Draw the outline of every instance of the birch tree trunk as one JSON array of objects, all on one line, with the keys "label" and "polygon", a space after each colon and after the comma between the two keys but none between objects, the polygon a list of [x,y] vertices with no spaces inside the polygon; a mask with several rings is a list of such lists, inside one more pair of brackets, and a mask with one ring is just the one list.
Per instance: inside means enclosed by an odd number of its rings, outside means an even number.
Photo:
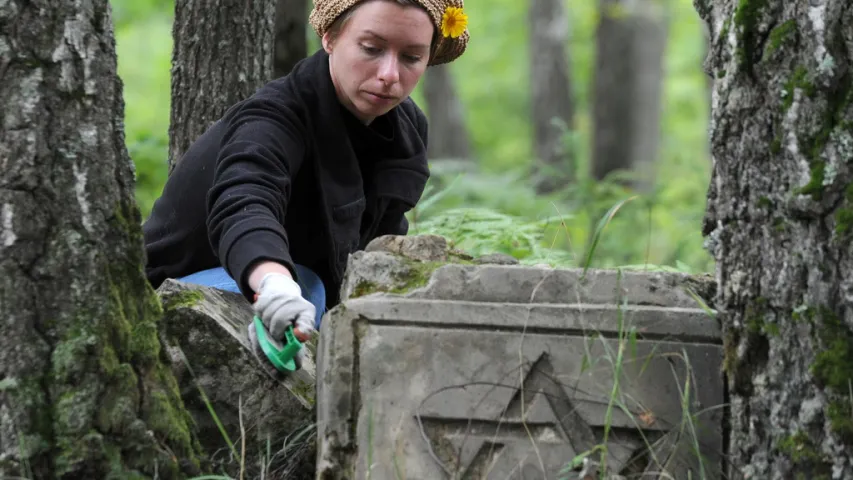
[{"label": "birch tree trunk", "polygon": [[564,134],[573,127],[574,112],[567,54],[565,48],[567,42],[569,21],[562,0],[532,0],[529,7],[530,47],[531,116],[533,121],[535,162],[534,174],[536,192],[542,194],[550,193],[574,179],[574,159],[571,151],[565,147]]},{"label": "birch tree trunk", "polygon": [[169,159],[170,173],[190,144],[225,113],[228,107],[252,94],[266,82],[272,79],[273,70],[276,0],[260,0],[248,2],[240,0],[176,0],[173,30],[173,41]]},{"label": "birch tree trunk", "polygon": [[275,16],[275,40],[273,55],[273,74],[276,79],[289,73],[298,61],[306,57],[307,53],[307,42],[306,29],[308,14],[308,0],[277,0]]},{"label": "birch tree trunk", "polygon": [[0,476],[31,478],[173,478],[199,474],[198,448],[157,332],[162,307],[142,272],[143,254],[140,215],[134,199],[134,170],[124,145],[122,85],[117,77],[111,14],[106,0],[85,2],[12,0],[0,3],[0,102],[5,107],[0,130],[0,318],[4,322],[0,339]]},{"label": "birch tree trunk", "polygon": [[449,65],[441,65],[431,66],[427,69],[424,78],[424,94],[427,104],[427,113],[429,120],[428,155],[430,159],[444,159],[469,160],[471,155],[470,142],[463,112],[462,104],[456,92],[451,74]]},{"label": "birch tree trunk", "polygon": [[804,478],[853,479],[853,233],[853,5],[847,0],[827,0],[814,2],[694,0],[694,5],[713,33],[706,69],[715,76],[710,137],[713,166],[704,231],[717,263],[718,305],[725,336],[725,362],[731,403],[729,445],[732,478],[773,479]]},{"label": "birch tree trunk", "polygon": [[597,50],[594,82],[593,177],[599,180],[616,171],[630,172],[634,177],[633,185],[639,190],[648,191],[654,183],[654,171],[659,148],[661,100],[663,80],[663,60],[667,34],[664,5],[658,0],[599,0],[600,18],[597,35]]}]

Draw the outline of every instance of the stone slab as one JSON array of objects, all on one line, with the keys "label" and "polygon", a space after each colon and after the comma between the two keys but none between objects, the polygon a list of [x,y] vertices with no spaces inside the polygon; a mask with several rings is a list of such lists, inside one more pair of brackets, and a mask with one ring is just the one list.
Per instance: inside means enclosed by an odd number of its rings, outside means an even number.
[{"label": "stone slab", "polygon": [[654,272],[624,271],[618,274],[614,271],[596,270],[567,269],[535,268],[518,265],[483,265],[449,264],[435,270],[428,284],[422,289],[411,292],[411,297],[484,302],[584,304],[597,303],[613,304],[620,303],[635,306],[653,306],[699,308],[695,298],[687,289],[693,289],[701,297],[705,296],[702,291],[709,288],[710,284],[698,278],[683,274]]},{"label": "stone slab", "polygon": [[403,294],[376,293],[348,300],[327,314],[319,337],[317,370],[318,478],[429,479],[578,478],[563,470],[575,457],[595,449],[592,459],[602,461],[600,445],[608,447],[604,463],[609,474],[645,474],[644,478],[720,478],[723,391],[720,328],[688,290],[706,290],[704,283],[683,275],[627,273],[544,269],[509,265],[447,265],[437,269],[424,286]]},{"label": "stone slab", "polygon": [[[157,289],[164,307],[161,332],[172,371],[176,378],[183,401],[195,424],[195,432],[205,451],[220,468],[236,476],[240,471],[240,459],[233,456],[220,430],[220,424],[239,451],[243,433],[246,438],[245,476],[256,478],[264,471],[276,471],[293,480],[313,478],[315,452],[312,408],[315,400],[315,367],[312,354],[308,355],[301,371],[289,376],[273,375],[258,362],[251,353],[245,328],[253,316],[251,306],[241,295],[169,279]],[[287,438],[296,438],[301,433],[309,433],[300,444],[291,445],[286,455],[278,454],[273,459],[265,458],[268,444],[280,449]],[[210,411],[208,405],[215,411],[218,425]]]}]

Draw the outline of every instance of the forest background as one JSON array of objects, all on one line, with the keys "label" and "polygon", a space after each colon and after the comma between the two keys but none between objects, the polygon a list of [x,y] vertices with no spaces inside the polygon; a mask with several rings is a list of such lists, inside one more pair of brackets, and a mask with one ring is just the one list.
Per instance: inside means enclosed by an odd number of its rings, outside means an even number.
[{"label": "forest background", "polygon": [[[561,136],[572,178],[549,194],[538,193],[530,176],[536,155],[531,109],[530,24],[527,20],[529,3],[516,0],[468,0],[465,4],[472,40],[465,55],[448,67],[459,100],[470,145],[470,158],[465,161],[432,160],[433,176],[421,204],[410,215],[410,233],[441,233],[461,248],[475,254],[501,252],[513,255],[525,263],[548,263],[561,266],[660,268],[694,273],[713,272],[713,258],[704,250],[701,230],[710,173],[707,133],[710,104],[708,79],[702,69],[706,46],[700,20],[690,0],[669,0],[663,3],[666,13],[666,38],[661,73],[660,136],[654,161],[652,187],[637,192],[617,175],[599,181],[592,175],[593,91],[600,3],[588,1],[564,2],[569,26],[565,44],[574,119]],[[173,9],[172,0],[113,0],[119,75],[124,83],[126,143],[137,172],[136,197],[145,219],[167,179]],[[423,81],[412,96],[424,108]],[[317,37],[308,29],[309,52],[319,47]]]}]

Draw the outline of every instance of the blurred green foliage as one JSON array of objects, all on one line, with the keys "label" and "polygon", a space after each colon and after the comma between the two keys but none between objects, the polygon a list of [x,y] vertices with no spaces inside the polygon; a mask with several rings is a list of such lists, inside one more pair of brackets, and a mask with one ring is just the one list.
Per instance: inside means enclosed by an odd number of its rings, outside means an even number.
[{"label": "blurred green foliage", "polygon": [[[448,162],[434,162],[434,174],[421,205],[411,213],[412,233],[439,233],[451,239],[457,246],[473,253],[502,252],[512,254],[526,263],[547,263],[569,266],[583,266],[594,243],[593,267],[633,266],[643,268],[649,265],[697,273],[713,270],[712,260],[702,246],[701,225],[711,168],[707,147],[708,94],[705,76],[701,70],[705,50],[700,21],[690,0],[673,0],[668,3],[670,18],[668,49],[666,54],[661,146],[654,192],[639,196],[611,181],[597,183],[588,177],[590,128],[591,85],[595,55],[596,2],[567,2],[571,36],[567,45],[577,111],[576,130],[566,133],[566,144],[578,158],[578,181],[547,198],[535,194],[527,181],[532,155],[528,86],[527,2],[496,0],[466,2],[472,40],[464,57],[450,65],[466,114],[467,124],[477,158],[476,168]],[[113,0],[120,74],[125,86],[127,145],[137,170],[137,197],[143,216],[147,216],[165,181],[168,144],[170,81],[172,0]],[[603,215],[625,199],[598,239],[592,242]],[[412,96],[423,105],[421,87]],[[310,49],[319,45],[311,38]]]}]

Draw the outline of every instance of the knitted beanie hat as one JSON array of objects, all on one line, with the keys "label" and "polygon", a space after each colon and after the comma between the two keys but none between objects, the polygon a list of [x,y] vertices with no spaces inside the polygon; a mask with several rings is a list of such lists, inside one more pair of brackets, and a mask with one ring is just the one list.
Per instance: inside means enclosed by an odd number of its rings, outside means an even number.
[{"label": "knitted beanie hat", "polygon": [[[427,10],[438,33],[434,42],[428,65],[437,65],[451,62],[463,54],[466,48],[469,38],[469,33],[467,29],[467,16],[463,11],[463,0],[414,0]],[[321,37],[340,15],[363,0],[313,0],[314,6],[309,16],[309,22],[316,33]]]}]

